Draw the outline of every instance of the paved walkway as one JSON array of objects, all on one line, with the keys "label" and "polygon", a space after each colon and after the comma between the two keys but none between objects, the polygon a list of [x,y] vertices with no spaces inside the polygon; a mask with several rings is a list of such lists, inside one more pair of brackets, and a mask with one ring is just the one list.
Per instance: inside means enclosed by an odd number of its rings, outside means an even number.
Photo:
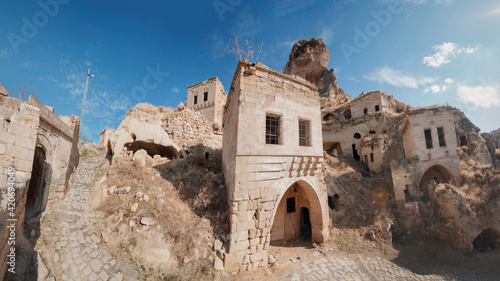
[{"label": "paved walkway", "polygon": [[[332,254],[325,256],[318,253],[315,258],[302,263],[290,270],[285,275],[285,280],[354,280],[359,281],[372,280],[376,281],[389,280],[500,280],[500,272],[483,271],[437,265],[432,266],[426,265],[421,265],[417,262],[408,262],[403,260],[397,261],[391,261],[378,257],[348,257]],[[488,259],[496,259],[500,261],[500,254],[493,253]]]},{"label": "paved walkway", "polygon": [[[83,280],[95,281],[100,280],[111,281],[134,280],[133,275],[124,274],[118,263],[109,252],[101,247],[100,231],[96,228],[92,216],[85,212],[87,201],[94,176],[94,168],[104,160],[104,156],[98,156],[81,162],[76,172],[74,184],[66,195],[63,201],[53,209],[49,211],[42,221],[41,226],[42,235],[40,239],[46,245],[42,251],[43,258],[51,272],[50,276],[55,276],[57,280],[66,280],[70,281]],[[128,270],[132,267],[127,266]]]}]

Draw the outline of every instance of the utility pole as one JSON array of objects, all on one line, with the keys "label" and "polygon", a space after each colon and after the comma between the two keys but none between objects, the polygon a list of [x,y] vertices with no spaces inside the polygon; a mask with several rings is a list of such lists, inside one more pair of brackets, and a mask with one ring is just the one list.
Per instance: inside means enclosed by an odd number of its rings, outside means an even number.
[{"label": "utility pole", "polygon": [[84,115],[86,104],[87,93],[89,81],[89,78],[95,78],[93,77],[95,76],[90,74],[90,70],[89,68],[87,75],[86,87],[85,89],[84,96],[83,100],[82,109],[80,120],[80,133],[79,138],[81,138],[83,126]]}]

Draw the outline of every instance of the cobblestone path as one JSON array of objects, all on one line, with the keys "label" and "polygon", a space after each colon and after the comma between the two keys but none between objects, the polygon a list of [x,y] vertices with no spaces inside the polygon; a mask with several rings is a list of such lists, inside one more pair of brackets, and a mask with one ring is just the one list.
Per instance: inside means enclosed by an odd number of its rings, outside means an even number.
[{"label": "cobblestone path", "polygon": [[[395,261],[391,261],[378,257],[348,257],[332,254],[325,256],[317,253],[316,258],[303,262],[287,272],[284,279],[296,281],[301,280],[355,280],[359,281],[372,280],[376,281],[389,280],[496,280],[500,280],[500,270],[491,271],[479,270],[473,270],[461,268],[438,265],[420,265],[419,262],[409,262],[403,260]],[[500,253],[493,253],[484,259],[495,259],[500,262]]]},{"label": "cobblestone path", "polygon": [[[95,167],[104,160],[104,156],[100,156],[81,161],[76,173],[74,184],[61,202],[53,209],[48,211],[41,223],[42,241],[45,245],[42,249],[42,255],[47,266],[50,270],[50,276],[54,276],[58,280],[74,281],[79,280],[88,280],[92,281],[101,280],[119,281],[126,280],[137,280],[137,274],[124,273],[119,262],[107,251],[100,246],[101,240],[101,233],[94,225],[93,217],[86,213],[87,201],[94,176]],[[131,267],[125,265],[130,272]]]}]

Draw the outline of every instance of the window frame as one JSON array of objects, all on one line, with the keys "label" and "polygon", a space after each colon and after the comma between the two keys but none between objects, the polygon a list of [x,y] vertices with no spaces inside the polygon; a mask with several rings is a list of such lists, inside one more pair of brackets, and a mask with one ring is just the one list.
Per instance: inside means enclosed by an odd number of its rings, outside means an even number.
[{"label": "window frame", "polygon": [[380,110],[380,106],[379,105],[375,105],[375,112],[379,112]]},{"label": "window frame", "polygon": [[286,201],[286,213],[288,214],[297,212],[296,211],[296,198],[295,196],[293,197],[288,197]]},{"label": "window frame", "polygon": [[[281,145],[282,143],[282,115],[274,113],[267,112],[266,114],[265,121],[265,144],[276,145]],[[275,126],[272,124],[268,124],[268,120],[271,118],[277,118],[277,126]],[[278,128],[277,129],[273,131],[272,129],[273,127],[277,127]],[[273,120],[269,120],[271,123],[272,121]],[[275,140],[275,142],[272,141]]]},{"label": "window frame", "polygon": [[[441,147],[445,147],[447,146],[446,143],[444,128],[445,127],[438,127],[437,130],[439,145]],[[440,133],[441,130],[441,135]]]},{"label": "window frame", "polygon": [[194,103],[192,104],[196,105],[198,100],[198,96],[196,95],[194,95]]},{"label": "window frame", "polygon": [[[424,129],[424,136],[427,150],[428,149],[432,149],[434,148],[433,145],[432,134],[432,130],[430,129]],[[429,133],[429,137],[428,139],[427,132]]]},{"label": "window frame", "polygon": [[208,92],[204,92],[203,101],[208,101]]},{"label": "window frame", "polygon": [[[312,146],[311,133],[311,121],[308,119],[299,117],[298,122],[299,145],[300,146],[306,146],[304,147],[310,146],[308,147]],[[302,136],[301,133],[301,123],[305,123],[305,136]],[[305,142],[305,144],[302,144],[303,139]]]}]

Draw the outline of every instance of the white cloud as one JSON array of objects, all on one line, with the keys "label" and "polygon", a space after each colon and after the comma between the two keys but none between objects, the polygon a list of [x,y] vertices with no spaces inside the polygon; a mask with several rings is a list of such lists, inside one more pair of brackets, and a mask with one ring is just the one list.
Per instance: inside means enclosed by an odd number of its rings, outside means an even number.
[{"label": "white cloud", "polygon": [[92,62],[90,61],[86,61],[88,60],[84,61],[85,66],[90,67],[92,66]]},{"label": "white cloud", "polygon": [[429,87],[428,87],[423,91],[425,92],[440,93],[445,91],[449,88],[445,85],[442,86],[438,85],[433,85]]},{"label": "white cloud", "polygon": [[403,74],[401,71],[385,66],[377,69],[373,72],[369,74],[364,75],[363,77],[371,81],[376,81],[382,84],[389,84],[395,87],[406,88],[410,88],[417,89],[421,85],[426,85],[434,82],[437,79],[430,77],[423,77],[417,78],[407,74]]},{"label": "white cloud", "polygon": [[180,93],[180,90],[176,87],[175,86],[172,90],[173,93]]},{"label": "white cloud", "polygon": [[445,79],[445,83],[448,84],[453,84],[454,82],[454,80],[450,78],[446,78],[448,79]]},{"label": "white cloud", "polygon": [[477,47],[473,48],[469,47],[465,48],[461,48],[458,43],[449,42],[445,42],[440,45],[436,45],[432,47],[436,52],[435,54],[429,56],[423,57],[422,63],[435,68],[439,68],[441,65],[450,63],[452,58],[456,57],[457,55],[462,53],[471,54],[475,53],[479,48]]},{"label": "white cloud", "polygon": [[479,86],[475,87],[465,86],[460,86],[457,91],[459,99],[460,100],[465,103],[473,105],[487,109],[500,106],[500,86],[498,85],[496,86]]}]

